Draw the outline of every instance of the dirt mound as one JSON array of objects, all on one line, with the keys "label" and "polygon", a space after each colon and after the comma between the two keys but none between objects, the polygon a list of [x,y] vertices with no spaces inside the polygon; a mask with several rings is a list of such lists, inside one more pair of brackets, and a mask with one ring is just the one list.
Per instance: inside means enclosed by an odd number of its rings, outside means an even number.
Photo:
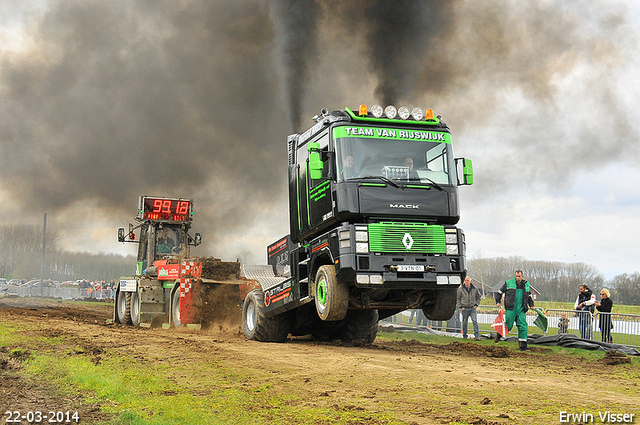
[{"label": "dirt mound", "polygon": [[489,345],[490,346],[473,343],[454,342],[444,346],[452,352],[463,353],[479,356],[483,356],[501,358],[509,357],[511,352],[510,350],[503,346]]},{"label": "dirt mound", "polygon": [[211,257],[208,258],[205,257],[196,259],[202,263],[202,270],[201,274],[202,278],[222,281],[227,280],[239,279],[240,275],[240,262],[224,262],[219,259]]},{"label": "dirt mound", "polygon": [[631,363],[631,358],[624,353],[613,350],[606,352],[604,358],[599,360],[602,363],[609,365],[616,365],[620,364]]}]

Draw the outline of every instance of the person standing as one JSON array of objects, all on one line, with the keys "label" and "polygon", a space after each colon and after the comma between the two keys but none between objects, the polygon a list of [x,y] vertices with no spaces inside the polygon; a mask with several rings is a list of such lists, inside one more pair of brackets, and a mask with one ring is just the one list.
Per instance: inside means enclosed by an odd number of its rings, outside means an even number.
[{"label": "person standing", "polygon": [[479,290],[475,286],[471,284],[471,279],[468,275],[457,291],[457,306],[460,310],[462,314],[462,324],[463,338],[467,340],[468,334],[468,319],[471,318],[474,331],[475,340],[479,340],[480,334],[477,319],[477,307],[481,301],[481,295]]},{"label": "person standing", "polygon": [[580,292],[574,305],[575,309],[579,311],[579,326],[582,339],[591,339],[592,321],[593,314],[595,310],[594,308],[596,301],[596,297],[588,287],[588,286],[584,284],[580,286]]},{"label": "person standing", "polygon": [[596,301],[594,305],[601,314],[600,315],[599,325],[601,330],[601,336],[603,342],[613,343],[611,332],[612,326],[611,313],[613,304],[610,298],[610,292],[606,289],[602,289],[600,292],[601,298],[601,302]]},{"label": "person standing", "polygon": [[[522,352],[527,350],[528,326],[526,320],[526,313],[530,307],[534,307],[534,302],[531,296],[530,289],[530,283],[523,279],[523,274],[522,270],[515,270],[515,277],[506,281],[495,295],[496,305],[500,307],[503,294],[504,294],[505,319],[506,327],[510,331],[514,324],[518,327],[518,332],[519,348]],[[498,333],[494,341],[497,342],[501,339]]]}]

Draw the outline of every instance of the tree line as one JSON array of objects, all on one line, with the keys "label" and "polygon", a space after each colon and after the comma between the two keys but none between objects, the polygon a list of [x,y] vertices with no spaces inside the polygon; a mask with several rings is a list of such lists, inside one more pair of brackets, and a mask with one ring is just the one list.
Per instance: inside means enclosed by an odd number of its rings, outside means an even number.
[{"label": "tree line", "polygon": [[640,272],[620,274],[609,280],[605,280],[602,274],[594,267],[583,262],[570,263],[547,261],[537,261],[527,260],[518,256],[487,258],[476,257],[468,260],[468,275],[478,284],[484,287],[486,293],[491,292],[491,287],[503,282],[514,275],[515,270],[522,269],[524,277],[540,292],[540,300],[545,301],[552,301],[573,302],[577,297],[580,285],[585,284],[597,295],[602,288],[608,288],[614,298],[619,304],[634,305],[640,305]]},{"label": "tree line", "polygon": [[[58,249],[57,244],[58,235],[56,231],[47,229],[45,240],[45,257],[43,278],[61,282],[85,279],[92,281],[105,281],[116,280],[122,276],[131,275],[135,269],[135,256],[123,256],[115,254],[75,252]],[[29,225],[5,225],[0,227],[0,278],[11,279],[40,279],[42,266],[43,242],[43,226]]]},{"label": "tree line", "polygon": [[[511,257],[487,258],[477,257],[468,260],[468,275],[473,278],[475,283],[482,285],[487,294],[493,286],[513,276],[515,270],[522,269],[525,277],[540,293],[541,301],[574,301],[577,297],[579,285],[585,284],[597,294],[602,287],[610,290],[614,299],[620,304],[640,305],[640,273],[621,274],[607,281],[595,267],[584,263],[568,263],[548,261],[531,261],[518,256]],[[60,281],[84,279],[91,280],[115,280],[122,276],[130,275],[134,270],[136,257],[102,253],[95,254],[64,251],[57,248],[58,232],[47,229],[45,252],[44,278]],[[8,279],[15,278],[26,279],[39,278],[42,258],[43,226],[29,225],[0,225],[0,277]]]}]

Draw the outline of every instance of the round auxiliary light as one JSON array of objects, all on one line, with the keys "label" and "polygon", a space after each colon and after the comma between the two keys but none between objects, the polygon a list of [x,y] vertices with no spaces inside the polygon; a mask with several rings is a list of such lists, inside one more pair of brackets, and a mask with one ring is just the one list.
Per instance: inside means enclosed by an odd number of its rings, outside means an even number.
[{"label": "round auxiliary light", "polygon": [[383,115],[384,111],[382,107],[378,104],[376,104],[371,107],[371,113],[372,113],[374,117],[379,118]]},{"label": "round auxiliary light", "polygon": [[413,118],[417,121],[419,121],[423,120],[424,116],[424,112],[421,108],[417,107],[416,107],[412,110],[411,114]]},{"label": "round auxiliary light", "polygon": [[398,109],[398,115],[399,115],[401,119],[405,120],[409,118],[410,114],[410,111],[407,106],[403,106]]},{"label": "round auxiliary light", "polygon": [[393,105],[390,105],[385,108],[384,112],[387,118],[392,119],[394,119],[395,118],[397,114],[397,110],[396,109]]}]

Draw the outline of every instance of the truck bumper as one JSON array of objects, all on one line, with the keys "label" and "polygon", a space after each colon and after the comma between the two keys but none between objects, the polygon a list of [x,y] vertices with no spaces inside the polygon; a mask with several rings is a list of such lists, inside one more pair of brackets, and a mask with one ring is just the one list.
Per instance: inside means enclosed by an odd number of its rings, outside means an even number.
[{"label": "truck bumper", "polygon": [[359,288],[383,289],[431,289],[459,287],[466,272],[460,269],[461,262],[459,257],[439,255],[392,255],[368,254],[355,256],[347,255],[340,258],[340,269],[338,275],[339,281],[350,282],[355,282],[355,286]]}]

